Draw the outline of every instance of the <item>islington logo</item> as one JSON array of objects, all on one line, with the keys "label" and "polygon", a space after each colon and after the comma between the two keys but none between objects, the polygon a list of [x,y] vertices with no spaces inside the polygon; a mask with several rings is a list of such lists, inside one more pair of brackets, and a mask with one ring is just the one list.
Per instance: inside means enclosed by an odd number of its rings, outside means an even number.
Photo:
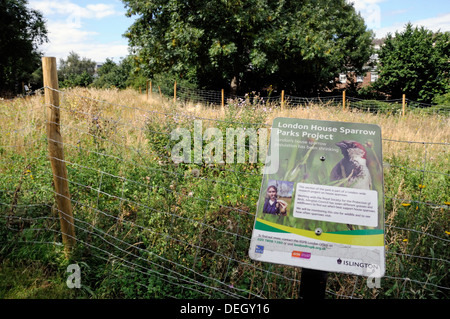
[{"label": "islington logo", "polygon": [[343,260],[340,258],[338,259],[337,260],[337,264],[340,265],[358,268],[369,269],[379,270],[379,265],[375,264],[368,263],[355,261],[349,260]]},{"label": "islington logo", "polygon": [[375,264],[360,262],[348,260],[343,260],[340,258],[338,259],[337,260],[337,264],[340,265],[363,269],[363,272],[367,275],[368,275],[366,283],[368,288],[372,289],[373,288],[381,288],[381,277],[380,272],[381,270],[379,265]]}]

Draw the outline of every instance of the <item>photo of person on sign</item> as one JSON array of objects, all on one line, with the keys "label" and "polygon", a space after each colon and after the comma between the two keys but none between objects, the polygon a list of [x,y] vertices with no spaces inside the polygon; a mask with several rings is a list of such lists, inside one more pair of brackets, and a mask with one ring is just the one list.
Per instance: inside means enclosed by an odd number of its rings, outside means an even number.
[{"label": "photo of person on sign", "polygon": [[266,198],[263,209],[263,213],[268,214],[286,216],[287,203],[284,201],[277,198],[278,196],[278,191],[276,186],[272,185],[267,188],[267,191]]}]

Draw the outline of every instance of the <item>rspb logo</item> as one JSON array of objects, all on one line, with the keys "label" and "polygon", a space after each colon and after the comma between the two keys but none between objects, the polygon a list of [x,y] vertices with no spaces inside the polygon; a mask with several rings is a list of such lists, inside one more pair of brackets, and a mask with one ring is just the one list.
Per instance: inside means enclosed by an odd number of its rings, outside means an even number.
[{"label": "rspb logo", "polygon": [[264,246],[260,245],[256,245],[255,249],[255,253],[263,254],[264,250]]}]

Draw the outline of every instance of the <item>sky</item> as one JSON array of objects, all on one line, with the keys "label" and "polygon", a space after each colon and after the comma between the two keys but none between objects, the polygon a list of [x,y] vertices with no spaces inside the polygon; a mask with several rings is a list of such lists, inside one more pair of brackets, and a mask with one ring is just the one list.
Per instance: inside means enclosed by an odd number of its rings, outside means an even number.
[{"label": "sky", "polygon": [[[90,59],[97,62],[104,62],[108,57],[117,63],[129,54],[128,49],[128,41],[123,35],[132,24],[134,19],[125,16],[126,10],[122,0],[29,0],[29,6],[40,11],[45,18],[48,31],[49,43],[44,44],[40,48],[44,55],[56,57],[58,61],[67,57],[72,50],[81,57]],[[433,31],[450,31],[450,1],[446,0],[346,0],[353,3],[356,9],[365,20],[367,27],[375,32],[376,38],[381,38],[388,34],[402,31],[409,21],[415,26],[423,26]]]}]

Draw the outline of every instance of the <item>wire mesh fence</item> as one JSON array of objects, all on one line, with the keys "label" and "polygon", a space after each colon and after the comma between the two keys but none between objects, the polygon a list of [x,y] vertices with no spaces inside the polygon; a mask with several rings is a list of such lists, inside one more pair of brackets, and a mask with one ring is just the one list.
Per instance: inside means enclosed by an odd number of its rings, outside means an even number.
[{"label": "wire mesh fence", "polygon": [[[267,115],[274,111],[262,103],[276,103],[278,98],[261,100],[242,97],[226,96],[225,101],[237,101],[235,109],[248,109],[248,116],[226,109],[221,113],[213,106],[194,112],[171,103],[149,104],[139,96],[121,97],[121,102],[109,102],[86,91],[67,90],[60,92],[61,131],[65,155],[74,221],[76,246],[75,260],[90,269],[96,269],[96,280],[87,281],[102,296],[156,298],[299,298],[301,268],[256,262],[247,256],[260,188],[262,163],[223,163],[205,162],[177,163],[173,161],[171,152],[174,142],[170,135],[178,127],[192,132],[195,120],[203,121],[203,129],[214,127],[224,130],[229,127],[270,129]],[[448,298],[450,291],[448,274],[449,210],[449,141],[413,141],[383,137],[385,187],[386,237],[386,273],[379,288],[369,288],[364,277],[334,273],[328,277],[327,298]],[[14,252],[17,246],[48,247],[62,252],[60,219],[65,217],[56,205],[47,145],[45,111],[55,105],[46,105],[38,92],[32,99],[14,100],[2,103],[0,116],[5,120],[1,130],[0,159],[0,234],[4,252]],[[221,104],[222,93],[178,89],[179,98],[209,104]],[[318,101],[286,96],[286,101],[292,105],[310,106]],[[319,102],[340,112],[341,104],[337,97],[329,97]],[[448,136],[448,116],[436,115],[440,121]]]},{"label": "wire mesh fence", "polygon": [[[178,101],[215,105],[223,105],[229,101],[246,101],[263,105],[279,105],[282,103],[288,107],[302,107],[316,105],[340,106],[344,109],[358,110],[366,112],[396,114],[402,114],[407,111],[419,112],[426,114],[448,114],[450,110],[450,106],[446,105],[436,105],[414,101],[407,98],[391,99],[363,99],[350,96],[345,96],[345,93],[337,95],[327,95],[315,97],[299,97],[291,95],[284,95],[284,92],[274,92],[262,95],[257,92],[252,92],[242,96],[229,93],[224,91],[204,90],[188,88],[176,84],[176,92],[172,89],[166,89],[162,92],[159,87],[159,94],[163,94],[166,96],[174,96]],[[156,88],[150,94],[158,95]]]}]

